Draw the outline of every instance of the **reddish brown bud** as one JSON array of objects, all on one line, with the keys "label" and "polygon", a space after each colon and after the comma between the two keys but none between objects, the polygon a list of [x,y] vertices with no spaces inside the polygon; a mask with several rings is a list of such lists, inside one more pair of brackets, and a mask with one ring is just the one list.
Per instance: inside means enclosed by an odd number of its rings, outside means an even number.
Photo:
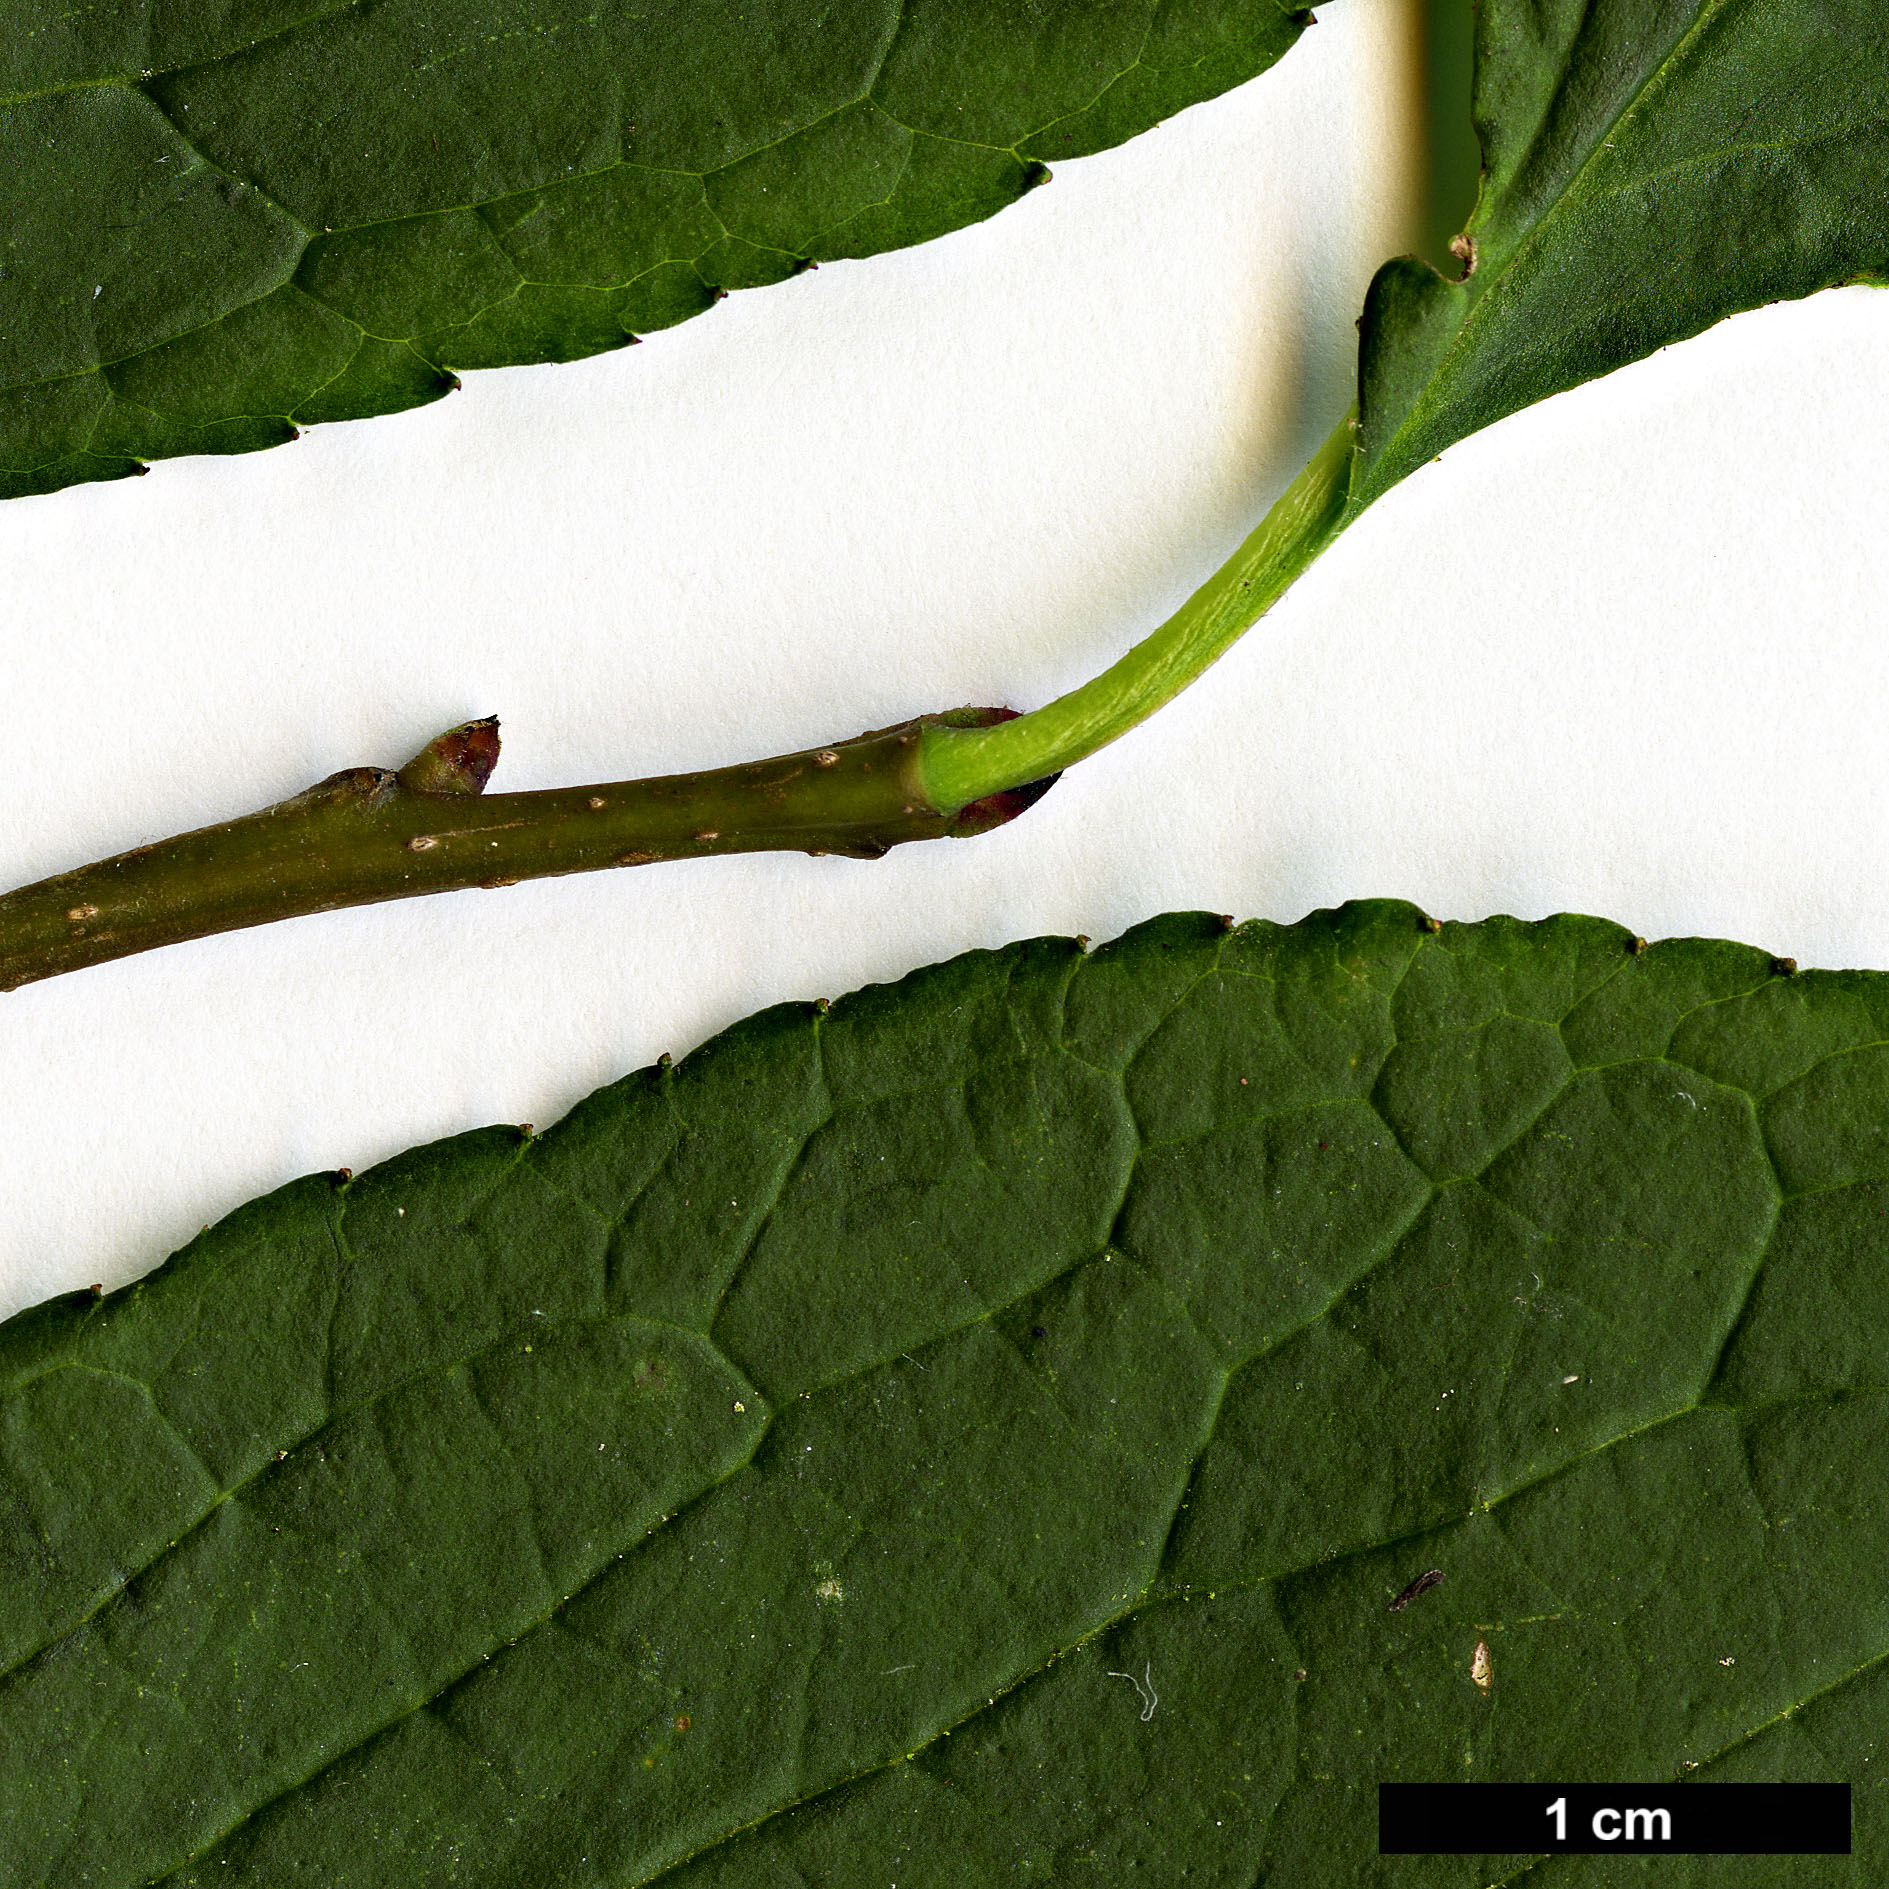
[{"label": "reddish brown bud", "polygon": [[497,763],[500,747],[498,719],[489,717],[458,726],[435,738],[398,772],[397,779],[410,792],[438,795],[471,796],[482,793]]}]

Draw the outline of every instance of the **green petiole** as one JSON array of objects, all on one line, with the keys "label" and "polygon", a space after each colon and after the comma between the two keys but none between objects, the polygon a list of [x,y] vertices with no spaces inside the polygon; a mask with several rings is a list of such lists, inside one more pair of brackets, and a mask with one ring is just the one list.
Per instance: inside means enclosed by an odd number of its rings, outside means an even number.
[{"label": "green petiole", "polygon": [[1336,537],[1344,521],[1356,432],[1355,408],[1336,428],[1236,553],[1163,624],[1101,674],[1040,709],[980,730],[931,727],[922,737],[917,772],[932,805],[947,809],[1064,770],[1130,730],[1191,684],[1257,620]]}]

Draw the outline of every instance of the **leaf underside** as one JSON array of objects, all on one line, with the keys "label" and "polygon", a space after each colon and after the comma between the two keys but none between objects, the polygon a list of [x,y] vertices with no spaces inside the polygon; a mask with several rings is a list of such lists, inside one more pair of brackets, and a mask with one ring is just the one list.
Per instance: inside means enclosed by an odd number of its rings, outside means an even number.
[{"label": "leaf underside", "polygon": [[703,311],[726,290],[777,282],[816,260],[861,256],[926,240],[994,213],[1044,178],[1046,162],[1107,148],[1264,70],[1290,47],[1309,17],[1266,0],[772,0],[338,0],[188,0],[156,9],[14,0],[0,52],[0,498],[131,473],[156,456],[251,450],[292,439],[299,425],[395,411],[439,397],[460,369],[582,358]]},{"label": "leaf underside", "polygon": [[[1374,1786],[1390,1779],[1842,1779],[1856,1785],[1856,1858],[1695,1860],[1689,1885],[1865,1884],[1889,1830],[1874,1766],[1889,1715],[1889,976],[1805,973],[1730,943],[1636,941],[1591,918],[1429,928],[1410,906],[1376,902],[1278,927],[1171,916],[1090,954],[1061,939],[974,954],[831,1006],[783,1006],[592,1097],[544,1136],[494,1128],[418,1150],[356,1179],[309,1178],[240,1211],[125,1292],[50,1302],[0,1331],[0,1879],[11,1885],[861,1885],[1024,1881],[1484,1885],[1529,1869],[1528,1858],[1378,1859]],[[1617,1884],[1620,1863],[1562,1857],[1529,1880]],[[1394,1612],[1389,1602],[1430,1568],[1445,1578]]]},{"label": "leaf underside", "polygon": [[1481,195],[1467,230],[1475,264],[1465,281],[1447,281],[1414,257],[1387,263],[1373,281],[1361,322],[1360,449],[1352,496],[1359,508],[1469,434],[1533,403],[1624,366],[1742,311],[1844,283],[1889,281],[1889,10],[1878,0],[1480,0],[1474,111],[1485,163]]}]

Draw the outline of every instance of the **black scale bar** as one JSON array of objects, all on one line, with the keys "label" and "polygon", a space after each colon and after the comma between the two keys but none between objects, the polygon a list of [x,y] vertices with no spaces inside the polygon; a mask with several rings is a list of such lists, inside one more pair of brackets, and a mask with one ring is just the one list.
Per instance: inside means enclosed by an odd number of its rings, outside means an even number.
[{"label": "black scale bar", "polygon": [[1669,1784],[1379,1784],[1379,1854],[1394,1854],[1836,1854],[1851,1854],[1851,1787],[1847,1784],[1673,1783]]}]

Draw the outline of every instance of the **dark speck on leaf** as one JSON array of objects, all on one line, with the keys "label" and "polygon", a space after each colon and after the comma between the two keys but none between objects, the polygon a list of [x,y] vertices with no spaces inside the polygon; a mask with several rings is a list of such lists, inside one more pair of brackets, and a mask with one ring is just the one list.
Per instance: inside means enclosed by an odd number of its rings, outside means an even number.
[{"label": "dark speck on leaf", "polygon": [[1036,1325],[1031,1328],[1031,1337],[1039,1339],[1047,1338],[1049,1334],[1047,1328],[1040,1325]]},{"label": "dark speck on leaf", "polygon": [[1433,1569],[1418,1576],[1389,1604],[1389,1611],[1403,1611],[1411,1601],[1444,1579],[1443,1570]]}]

